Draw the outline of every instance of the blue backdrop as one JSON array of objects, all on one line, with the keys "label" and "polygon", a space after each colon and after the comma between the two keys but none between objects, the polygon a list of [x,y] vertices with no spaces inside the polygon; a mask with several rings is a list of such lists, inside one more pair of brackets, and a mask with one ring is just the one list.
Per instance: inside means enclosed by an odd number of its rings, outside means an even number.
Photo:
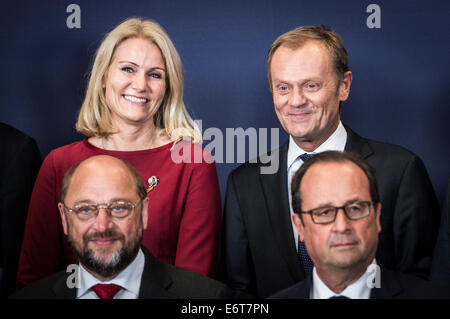
[{"label": "blue backdrop", "polygon": [[[343,109],[343,121],[364,137],[401,145],[418,154],[424,161],[441,203],[449,174],[450,100],[449,82],[450,50],[449,33],[450,1],[297,1],[276,0],[240,1],[141,1],[135,0],[81,1],[30,1],[16,0],[2,2],[0,25],[2,46],[0,59],[3,72],[0,76],[1,107],[0,120],[14,126],[35,138],[44,157],[52,149],[82,138],[74,129],[76,115],[82,101],[86,84],[86,75],[95,52],[105,33],[128,17],[137,16],[154,19],[165,28],[182,57],[185,77],[185,102],[193,118],[202,120],[203,128],[216,127],[225,132],[225,128],[280,128],[280,144],[286,140],[274,112],[266,74],[266,54],[271,43],[281,34],[299,25],[327,24],[340,34],[349,53],[350,65],[354,78],[350,96]],[[368,29],[366,7],[375,2],[381,9],[381,28]],[[71,14],[65,11],[71,3],[77,3],[81,9],[81,28],[67,28],[66,21]],[[223,198],[227,174],[239,163],[217,163],[217,169]]]}]

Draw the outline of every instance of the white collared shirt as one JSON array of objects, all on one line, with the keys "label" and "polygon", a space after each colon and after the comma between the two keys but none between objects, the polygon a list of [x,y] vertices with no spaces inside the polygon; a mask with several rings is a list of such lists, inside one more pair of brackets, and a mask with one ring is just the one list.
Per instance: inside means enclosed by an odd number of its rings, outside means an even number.
[{"label": "white collared shirt", "polygon": [[139,251],[136,257],[130,265],[128,266],[114,278],[110,281],[106,282],[102,282],[91,274],[80,264],[78,276],[79,280],[79,287],[77,290],[77,299],[99,299],[96,293],[91,288],[97,284],[115,284],[121,286],[122,288],[114,297],[114,299],[138,299],[142,274],[144,269],[145,257],[141,249]]},{"label": "white collared shirt", "polygon": [[[328,299],[331,297],[339,295],[340,296],[344,296],[353,299],[370,299],[371,288],[372,289],[368,283],[368,279],[372,272],[368,271],[364,272],[364,274],[354,282],[348,286],[339,294],[337,294],[328,288],[328,286],[322,281],[318,275],[315,266],[313,269],[312,288],[310,292],[310,299]],[[374,259],[371,264],[376,264],[376,260]]]},{"label": "white collared shirt", "polygon": [[[295,142],[291,136],[289,136],[289,144],[287,158],[287,166],[288,172],[287,177],[290,214],[291,216],[293,213],[292,204],[291,187],[291,183],[292,179],[296,172],[301,166],[303,163],[303,161],[297,157],[305,153],[309,153],[300,148]],[[347,133],[341,121],[340,121],[337,128],[330,137],[315,150],[314,149],[313,153],[318,153],[331,150],[338,151],[344,151],[347,140]],[[298,232],[294,224],[292,222],[295,244],[298,251]]]}]

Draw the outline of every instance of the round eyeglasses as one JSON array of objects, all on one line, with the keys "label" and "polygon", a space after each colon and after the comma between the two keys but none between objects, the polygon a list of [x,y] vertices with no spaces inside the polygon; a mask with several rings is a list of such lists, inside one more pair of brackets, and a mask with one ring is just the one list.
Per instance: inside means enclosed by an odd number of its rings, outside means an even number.
[{"label": "round eyeglasses", "polygon": [[104,208],[109,216],[118,219],[122,219],[128,217],[134,210],[134,208],[142,202],[142,199],[136,203],[132,203],[127,201],[114,201],[110,203],[104,204],[92,204],[82,203],[77,205],[72,208],[68,207],[65,203],[62,203],[65,208],[70,212],[72,212],[81,220],[89,220],[97,216],[101,208]]}]

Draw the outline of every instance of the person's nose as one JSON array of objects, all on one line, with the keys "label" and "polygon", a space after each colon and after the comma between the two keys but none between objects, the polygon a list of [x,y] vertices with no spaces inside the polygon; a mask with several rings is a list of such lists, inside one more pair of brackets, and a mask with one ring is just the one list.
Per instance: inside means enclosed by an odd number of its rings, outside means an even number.
[{"label": "person's nose", "polygon": [[306,103],[306,99],[301,88],[295,87],[294,88],[289,98],[289,104],[294,107],[298,107]]},{"label": "person's nose", "polygon": [[347,217],[343,208],[339,208],[336,213],[335,222],[334,220],[333,226],[333,230],[337,232],[343,233],[349,231],[351,227],[350,226],[350,222],[351,222]]},{"label": "person's nose", "polygon": [[107,212],[105,207],[99,207],[98,215],[95,218],[95,227],[97,231],[102,232],[106,231],[107,230],[112,227],[112,220],[111,216]]},{"label": "person's nose", "polygon": [[133,78],[133,82],[132,85],[133,89],[134,89],[139,92],[145,91],[147,87],[147,81],[146,74],[143,72],[137,72]]}]

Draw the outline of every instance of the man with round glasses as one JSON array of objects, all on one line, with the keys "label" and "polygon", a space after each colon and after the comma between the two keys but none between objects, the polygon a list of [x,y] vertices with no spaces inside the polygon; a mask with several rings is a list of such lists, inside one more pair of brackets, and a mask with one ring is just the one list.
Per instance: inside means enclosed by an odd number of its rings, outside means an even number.
[{"label": "man with round glasses", "polygon": [[142,235],[147,226],[149,216],[147,192],[140,175],[130,164],[110,156],[101,155],[91,157],[72,167],[66,172],[62,187],[59,208],[63,229],[79,262],[74,277],[71,271],[63,271],[25,287],[12,298],[67,298],[92,299],[191,298],[231,298],[231,292],[225,285],[204,276],[158,261],[141,243]]},{"label": "man with round glasses", "polygon": [[415,277],[396,273],[376,265],[375,255],[378,245],[378,235],[381,230],[380,217],[382,205],[380,202],[376,180],[370,167],[361,157],[355,154],[333,151],[328,151],[313,156],[297,171],[292,181],[292,204],[294,212],[292,219],[299,233],[300,238],[304,243],[314,264],[313,273],[303,281],[274,295],[273,298],[336,299],[353,299],[430,298],[450,298],[450,291],[442,287],[435,287],[431,283]]}]

